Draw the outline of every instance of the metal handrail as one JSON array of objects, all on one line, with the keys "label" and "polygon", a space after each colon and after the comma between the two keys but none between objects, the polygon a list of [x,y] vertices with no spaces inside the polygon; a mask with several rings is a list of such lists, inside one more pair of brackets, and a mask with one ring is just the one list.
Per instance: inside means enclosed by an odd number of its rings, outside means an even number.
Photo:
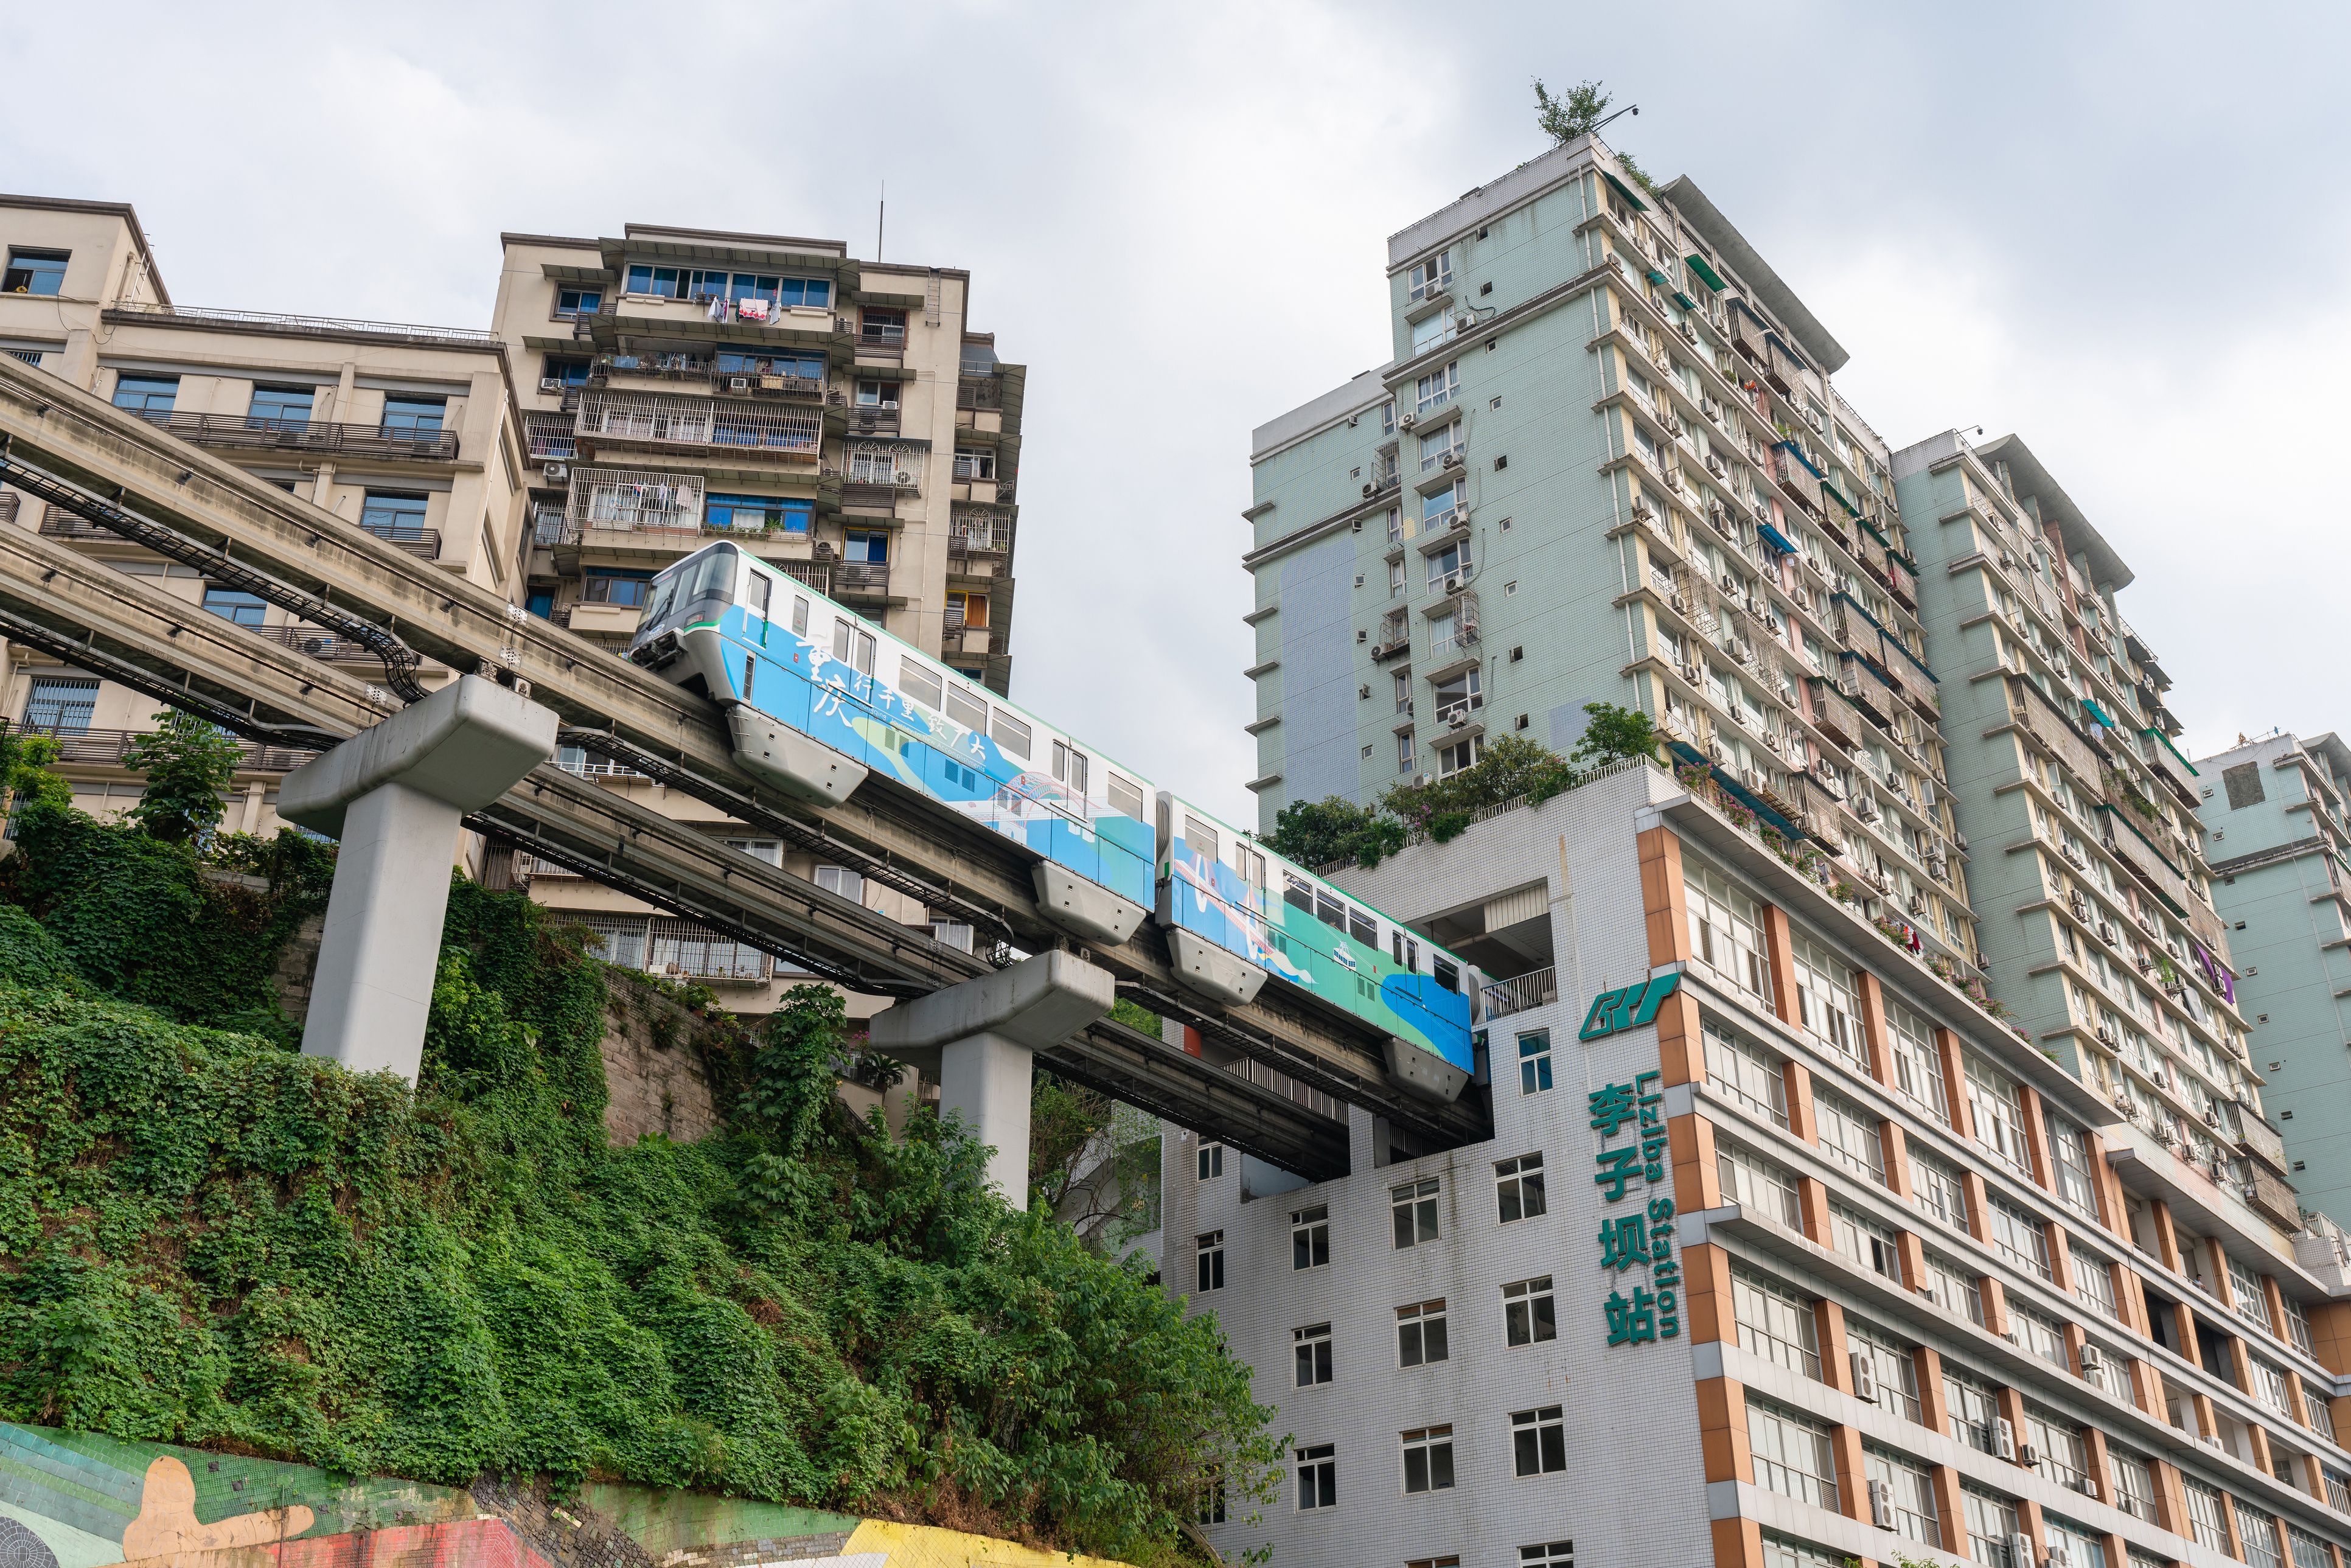
[{"label": "metal handrail", "polygon": [[496,346],[500,340],[494,332],[482,329],[447,328],[294,314],[225,308],[176,307],[159,303],[124,302],[108,308],[113,312],[191,321],[285,328],[315,332],[401,337],[415,340],[455,342],[484,347]]},{"label": "metal handrail", "polygon": [[1490,1019],[1555,1003],[1557,995],[1555,967],[1548,967],[1485,986],[1480,993],[1484,1018]]},{"label": "metal handrail", "polygon": [[459,456],[459,440],[455,432],[435,431],[428,434],[404,433],[387,425],[311,421],[261,415],[131,411],[152,424],[194,443],[360,455],[402,457],[451,462]]}]

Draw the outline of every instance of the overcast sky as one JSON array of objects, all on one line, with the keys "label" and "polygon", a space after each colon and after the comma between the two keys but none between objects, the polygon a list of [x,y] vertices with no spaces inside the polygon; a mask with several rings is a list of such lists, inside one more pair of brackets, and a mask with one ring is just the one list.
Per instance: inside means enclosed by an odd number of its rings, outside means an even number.
[{"label": "overcast sky", "polygon": [[2122,611],[2162,652],[2193,754],[2271,727],[2351,727],[2342,644],[2351,311],[2344,303],[2343,8],[2158,5],[1647,6],[1267,4],[691,6],[662,5],[235,7],[27,7],[9,18],[9,113],[0,117],[0,189],[134,203],[178,302],[450,324],[487,324],[503,229],[600,235],[633,221],[837,237],[871,257],[878,184],[890,186],[886,257],[969,268],[976,325],[1030,370],[1021,479],[1015,696],[1163,783],[1250,820],[1246,548],[1249,428],[1385,359],[1384,237],[1542,149],[1527,82],[1596,77],[1642,112],[1609,132],[1658,178],[1692,174],[1850,350],[1839,387],[1895,446],[1958,424],[2020,433],[2139,575]]}]

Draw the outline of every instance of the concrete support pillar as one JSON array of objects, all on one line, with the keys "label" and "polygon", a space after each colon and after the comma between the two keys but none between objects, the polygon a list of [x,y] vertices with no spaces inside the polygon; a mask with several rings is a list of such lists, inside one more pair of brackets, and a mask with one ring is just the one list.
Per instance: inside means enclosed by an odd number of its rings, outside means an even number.
[{"label": "concrete support pillar", "polygon": [[1027,1201],[1032,1059],[1035,1051],[1059,1043],[1108,1013],[1116,999],[1112,975],[1065,952],[1051,951],[874,1015],[869,1042],[878,1051],[926,1066],[927,1054],[936,1051],[941,1114],[959,1114],[982,1143],[988,1145],[987,1181],[1018,1207]]},{"label": "concrete support pillar", "polygon": [[554,751],[558,716],[481,677],[467,675],[289,774],[280,790],[278,810],[287,821],[341,840],[303,1040],[304,1052],[336,1060],[355,1071],[391,1071],[415,1081],[440,947],[452,862],[463,815],[490,804]]}]

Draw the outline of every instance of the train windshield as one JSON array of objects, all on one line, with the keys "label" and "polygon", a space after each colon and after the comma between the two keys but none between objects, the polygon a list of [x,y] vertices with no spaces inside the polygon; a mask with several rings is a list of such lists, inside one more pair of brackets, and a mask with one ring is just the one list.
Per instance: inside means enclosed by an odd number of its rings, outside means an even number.
[{"label": "train windshield", "polygon": [[734,544],[718,543],[665,570],[653,580],[637,636],[641,639],[691,613],[712,615],[732,601],[739,553]]}]

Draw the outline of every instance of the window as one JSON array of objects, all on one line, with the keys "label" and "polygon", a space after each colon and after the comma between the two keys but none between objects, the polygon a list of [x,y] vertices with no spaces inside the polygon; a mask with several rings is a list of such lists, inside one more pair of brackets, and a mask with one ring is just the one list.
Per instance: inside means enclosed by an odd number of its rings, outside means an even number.
[{"label": "window", "polygon": [[1454,1488],[1452,1427],[1448,1424],[1401,1432],[1404,1480],[1404,1490],[1408,1495]]},{"label": "window", "polygon": [[1515,1475],[1524,1477],[1561,1472],[1565,1469],[1563,1406],[1554,1406],[1511,1413]]},{"label": "window", "polygon": [[1479,737],[1473,737],[1455,742],[1440,744],[1437,748],[1438,768],[1437,772],[1441,779],[1475,766],[1483,749]]},{"label": "window", "polygon": [[1925,1273],[1920,1284],[1923,1292],[1946,1310],[1981,1326],[1984,1321],[1981,1298],[1976,1276],[1938,1253],[1922,1250]]},{"label": "window", "polygon": [[1298,1508],[1301,1511],[1332,1508],[1335,1504],[1335,1471],[1334,1445],[1328,1443],[1295,1448],[1298,1486]]},{"label": "window", "polygon": [[805,500],[743,494],[710,493],[705,498],[704,524],[706,528],[749,531],[769,531],[805,536],[810,530],[814,503]]},{"label": "window", "polygon": [[1519,1568],[1574,1568],[1573,1541],[1562,1541],[1520,1547]]},{"label": "window", "polygon": [[1326,1266],[1330,1260],[1330,1243],[1327,1205],[1315,1205],[1291,1212],[1294,1271]]},{"label": "window", "polygon": [[173,410],[180,379],[175,376],[132,375],[125,373],[118,376],[112,399],[113,406],[145,415],[167,414]]},{"label": "window", "polygon": [[1424,413],[1450,402],[1459,392],[1458,361],[1418,377],[1416,382],[1416,413]]},{"label": "window", "polygon": [[2107,1450],[2116,1506],[2137,1519],[2153,1524],[2157,1519],[2155,1483],[2147,1459],[2108,1440]]},{"label": "window", "polygon": [[1815,1039],[1840,1056],[1865,1069],[1868,1058],[1861,1035],[1854,971],[1825,946],[1807,934],[1794,933],[1792,955],[1800,1022]]},{"label": "window", "polygon": [[[428,508],[428,498],[425,495],[369,490],[364,495],[359,526],[378,538],[395,542],[417,542],[425,539],[428,531],[424,525]],[[630,601],[642,604],[643,599]]]},{"label": "window", "polygon": [[1914,1146],[1910,1150],[1914,1195],[1920,1208],[1954,1230],[1964,1232],[1968,1230],[1968,1206],[1963,1177],[1958,1168]]},{"label": "window", "polygon": [[1423,533],[1441,531],[1451,526],[1458,510],[1466,505],[1466,484],[1458,478],[1452,486],[1431,492],[1422,497],[1422,529]]},{"label": "window", "polygon": [[1718,1175],[1723,1197],[1792,1228],[1802,1229],[1800,1201],[1795,1179],[1784,1167],[1727,1139],[1717,1136]]},{"label": "window", "polygon": [[1432,1177],[1397,1185],[1391,1189],[1394,1248],[1400,1249],[1439,1239],[1438,1203],[1441,1178]]},{"label": "window", "polygon": [[446,398],[404,395],[387,396],[381,428],[383,434],[419,440],[439,435],[444,430],[446,410]]},{"label": "window", "polygon": [[1542,1155],[1536,1153],[1496,1163],[1494,1167],[1497,1186],[1499,1223],[1510,1223],[1522,1218],[1541,1217],[1546,1210]]},{"label": "window", "polygon": [[726,846],[757,859],[772,867],[781,867],[781,845],[779,841],[769,839],[729,839],[723,841]]},{"label": "window", "polygon": [[1225,1145],[1215,1142],[1204,1142],[1196,1152],[1197,1180],[1206,1181],[1219,1177],[1223,1175]]},{"label": "window", "polygon": [[855,404],[861,408],[896,411],[900,406],[899,383],[894,381],[877,381],[861,380],[855,384]]},{"label": "window", "polygon": [[550,355],[544,358],[542,378],[559,382],[564,389],[578,389],[585,386],[590,372],[590,362],[584,359]]},{"label": "window", "polygon": [[2242,1320],[2265,1332],[2270,1330],[2265,1294],[2259,1276],[2244,1263],[2233,1257],[2229,1257],[2227,1266],[2231,1286],[2231,1310]]},{"label": "window", "polygon": [[2102,1538],[2089,1527],[2044,1512],[2043,1518],[2043,1533],[2051,1558],[2065,1568],[2109,1568]]},{"label": "window", "polygon": [[1442,294],[1450,287],[1452,281],[1451,256],[1448,248],[1424,261],[1414,265],[1408,274],[1407,302],[1416,302],[1433,295]]},{"label": "window", "polygon": [[554,315],[560,319],[596,314],[601,304],[601,289],[569,287],[559,287],[557,291]]},{"label": "window", "polygon": [[1210,1466],[1199,1490],[1196,1520],[1203,1526],[1226,1522],[1228,1516],[1228,1494],[1225,1478],[1219,1467]]},{"label": "window", "polygon": [[1892,1515],[1894,1532],[1910,1541],[1939,1550],[1941,1540],[1930,1472],[1916,1460],[1872,1444],[1865,1449],[1865,1468],[1873,1501],[1883,1500]]},{"label": "window", "polygon": [[2303,1406],[2310,1427],[2331,1443],[2339,1443],[2326,1395],[2304,1385]]},{"label": "window", "polygon": [[2287,1338],[2306,1354],[2315,1355],[2306,1311],[2299,1301],[2281,1292],[2280,1301]]},{"label": "window", "polygon": [[2031,1308],[2019,1305],[2011,1296],[2010,1302],[2011,1331],[2015,1342],[2047,1363],[2063,1370],[2072,1370],[2062,1326],[2057,1321]]},{"label": "window", "polygon": [[1447,1361],[1449,1357],[1446,1301],[1442,1299],[1396,1308],[1399,1366],[1409,1367]]},{"label": "window", "polygon": [[956,447],[954,452],[954,478],[963,481],[995,481],[997,454],[993,448],[975,448]]},{"label": "window", "polygon": [[1922,1421],[1922,1408],[1919,1398],[1916,1358],[1911,1349],[1884,1331],[1847,1316],[1849,1347],[1870,1365],[1876,1385],[1877,1405],[1914,1423]]},{"label": "window", "polygon": [[815,883],[820,889],[856,902],[862,902],[865,880],[861,873],[844,867],[820,865],[815,868]]},{"label": "window", "polygon": [[11,247],[5,272],[0,272],[0,293],[53,296],[59,295],[70,253]]},{"label": "window", "polygon": [[902,308],[866,306],[861,311],[860,336],[868,342],[903,343],[906,334],[907,313]]},{"label": "window", "polygon": [[2321,1540],[2297,1526],[2288,1526],[2287,1530],[2291,1549],[2294,1568],[2333,1568],[2334,1559],[2327,1545]]},{"label": "window", "polygon": [[1740,1346],[1750,1353],[1817,1380],[1821,1376],[1816,1322],[1811,1303],[1782,1283],[1739,1266],[1731,1273],[1732,1307]]},{"label": "window", "polygon": [[581,596],[582,601],[642,609],[648,601],[652,587],[651,580],[645,573],[620,569],[590,570],[583,572]]},{"label": "window", "polygon": [[1947,1127],[1950,1120],[1947,1085],[1941,1070],[1940,1060],[1930,1028],[1915,1013],[1888,998],[1885,1011],[1892,1048],[1895,1084],[1899,1093]]},{"label": "window", "polygon": [[2046,1281],[2052,1278],[2046,1232],[2041,1222],[2001,1197],[1991,1196],[1988,1199],[1987,1228],[1993,1249],[2011,1263]]},{"label": "window", "polygon": [[2052,1112],[2044,1116],[2056,1193],[2061,1201],[2094,1222],[2099,1218],[2089,1166],[2087,1149],[2082,1130]]},{"label": "window", "polygon": [[1505,1303],[1506,1342],[1510,1346],[1518,1346],[1552,1341],[1556,1337],[1555,1306],[1551,1276],[1547,1275],[1503,1286],[1502,1292]]},{"label": "window", "polygon": [[276,387],[256,385],[252,394],[246,416],[247,427],[274,430],[301,430],[308,425],[315,402],[316,390],[310,387]]},{"label": "window", "polygon": [[241,626],[259,628],[265,622],[266,602],[251,592],[207,586],[204,593],[203,608],[207,612]]},{"label": "window", "polygon": [[1964,1061],[1967,1094],[1976,1141],[2020,1173],[2031,1177],[2033,1171],[2024,1135],[2020,1088],[2015,1081],[1970,1052]]},{"label": "window", "polygon": [[987,709],[986,703],[961,684],[949,684],[946,691],[946,711],[949,718],[968,731],[986,732]]},{"label": "window", "polygon": [[1331,1325],[1325,1322],[1293,1330],[1294,1376],[1296,1387],[1303,1388],[1331,1383],[1333,1377]]},{"label": "window", "polygon": [[1703,1020],[1703,1041],[1708,1085],[1782,1129],[1789,1127],[1784,1076],[1778,1060],[1763,1048],[1737,1037],[1709,1015]]},{"label": "window", "polygon": [[2013,1502],[1967,1486],[1962,1494],[1969,1558],[1981,1568],[2033,1568],[2033,1564],[2015,1560],[2011,1545],[2022,1526]]},{"label": "window", "polygon": [[2236,1500],[2234,1510],[2238,1532],[2243,1548],[2243,1560],[2250,1568],[2284,1568],[2276,1523],[2274,1517],[2241,1500]]},{"label": "window", "polygon": [[1198,1235],[1196,1239],[1196,1287],[1198,1291],[1207,1292],[1221,1290],[1225,1282],[1225,1263],[1224,1233],[1219,1229]]},{"label": "window", "polygon": [[843,559],[848,563],[878,565],[886,564],[889,559],[889,535],[882,531],[852,530],[844,535]]},{"label": "window", "polygon": [[2025,1430],[2021,1438],[2032,1446],[2039,1472],[2061,1485],[2078,1491],[2090,1482],[2088,1448],[2083,1430],[2057,1415],[2034,1406],[2025,1406]]},{"label": "window", "polygon": [[1832,1244],[1837,1251],[1882,1277],[1899,1281],[1900,1274],[1898,1249],[1895,1231],[1841,1202],[1832,1200],[1829,1210],[1829,1227]]},{"label": "window", "polygon": [[2284,1374],[2280,1368],[2262,1357],[2249,1354],[2246,1358],[2254,1396],[2263,1406],[2290,1420],[2294,1418],[2293,1406]]},{"label": "window", "polygon": [[1552,1088],[1552,1066],[1550,1042],[1547,1030],[1517,1036],[1522,1096],[1547,1092]]},{"label": "window", "polygon": [[1885,1185],[1884,1154],[1876,1118],[1855,1102],[1822,1085],[1815,1090],[1816,1132],[1822,1151],[1872,1185]]},{"label": "window", "polygon": [[1771,1531],[1764,1531],[1761,1539],[1763,1568],[1848,1568],[1853,1559],[1842,1552],[1835,1552]]},{"label": "window", "polygon": [[[1415,735],[1413,731],[1407,729],[1396,732],[1395,737],[1397,762],[1397,770],[1400,774],[1412,772],[1416,766]],[[1365,747],[1367,756],[1370,748]]]},{"label": "window", "polygon": [[1837,1484],[1828,1427],[1792,1410],[1784,1409],[1750,1396],[1747,1407],[1749,1436],[1756,1482],[1763,1488],[1813,1506],[1832,1509],[1837,1507]]},{"label": "window", "polygon": [[2000,1418],[1996,1395],[1988,1385],[1948,1362],[1943,1363],[1943,1386],[1951,1438],[1984,1453],[1996,1453],[1994,1425]]},{"label": "window", "polygon": [[1456,419],[1441,429],[1421,434],[1418,439],[1418,472],[1425,475],[1434,472],[1448,458],[1460,453],[1466,448],[1466,437],[1462,423]]},{"label": "window", "polygon": [[25,727],[52,733],[79,733],[89,729],[100,682],[91,677],[36,674],[33,678],[24,718]]},{"label": "window", "polygon": [[1694,958],[1717,975],[1768,1003],[1771,993],[1759,904],[1722,873],[1685,857],[1684,877]]}]

